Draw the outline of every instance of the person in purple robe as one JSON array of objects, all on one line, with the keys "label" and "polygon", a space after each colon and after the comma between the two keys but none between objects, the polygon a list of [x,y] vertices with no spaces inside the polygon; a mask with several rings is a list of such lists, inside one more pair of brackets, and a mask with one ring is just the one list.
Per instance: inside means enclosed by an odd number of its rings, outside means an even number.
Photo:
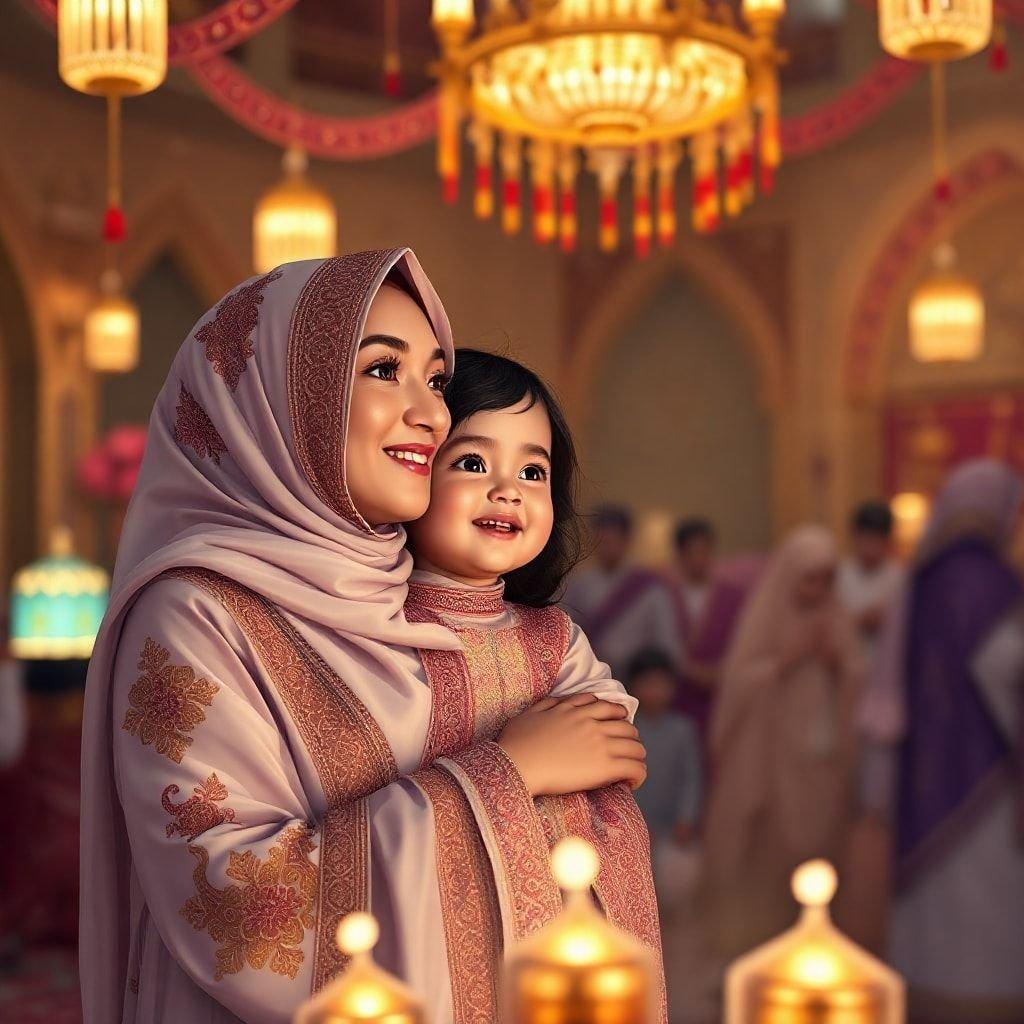
[{"label": "person in purple robe", "polygon": [[1024,621],[1021,610],[1024,588],[1007,555],[1024,496],[1024,480],[1009,467],[988,458],[961,465],[945,484],[883,635],[880,666],[864,705],[863,726],[876,763],[865,784],[867,806],[887,818],[893,831],[896,888],[889,931],[889,958],[908,980],[912,1014],[930,1022],[1024,1021],[1024,846],[1017,816],[1021,792],[1019,759],[1024,687]]}]

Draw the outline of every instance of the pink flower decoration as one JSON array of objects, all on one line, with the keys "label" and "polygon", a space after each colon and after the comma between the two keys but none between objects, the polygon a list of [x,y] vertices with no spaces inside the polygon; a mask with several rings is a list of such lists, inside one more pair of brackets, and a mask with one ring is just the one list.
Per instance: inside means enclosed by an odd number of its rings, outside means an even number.
[{"label": "pink flower decoration", "polygon": [[105,451],[99,446],[95,446],[79,460],[77,476],[79,485],[90,496],[103,500],[109,500],[114,497],[114,468]]},{"label": "pink flower decoration", "polygon": [[145,426],[134,424],[123,424],[111,428],[107,433],[102,443],[113,460],[123,464],[140,464],[143,457],[146,443],[147,431]]}]

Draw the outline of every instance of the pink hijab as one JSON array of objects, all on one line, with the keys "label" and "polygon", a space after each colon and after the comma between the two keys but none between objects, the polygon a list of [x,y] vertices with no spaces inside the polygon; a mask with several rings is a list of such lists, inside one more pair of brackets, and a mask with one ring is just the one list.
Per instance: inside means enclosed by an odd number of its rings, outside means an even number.
[{"label": "pink hijab", "polygon": [[146,584],[173,566],[203,567],[230,577],[331,637],[331,651],[321,652],[341,679],[374,678],[382,688],[409,686],[408,670],[393,648],[456,649],[459,641],[441,626],[407,623],[403,610],[412,564],[401,525],[372,530],[352,504],[345,478],[345,443],[354,364],[370,303],[393,268],[421,301],[450,368],[454,360],[451,330],[440,300],[410,249],[399,248],[326,260],[292,263],[241,284],[200,320],[178,352],[154,407],[141,474],[125,521],[114,574],[110,604],[89,667],[83,727],[82,782],[81,917],[84,934],[105,936],[105,943],[84,942],[80,952],[82,983],[89,1005],[110,1007],[110,1020],[119,1019],[127,951],[128,882],[130,854],[113,774],[110,684],[121,628],[132,602]]}]

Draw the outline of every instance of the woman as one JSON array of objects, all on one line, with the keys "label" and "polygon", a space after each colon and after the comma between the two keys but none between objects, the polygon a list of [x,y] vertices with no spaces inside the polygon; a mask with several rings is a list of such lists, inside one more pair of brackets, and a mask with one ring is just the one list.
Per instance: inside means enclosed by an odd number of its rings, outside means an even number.
[{"label": "woman", "polygon": [[924,1020],[949,1021],[1024,1020],[1024,915],[1024,849],[1019,828],[1020,774],[1013,761],[1021,738],[1024,649],[1021,582],[1006,557],[1024,495],[1024,479],[995,460],[981,459],[966,464],[952,474],[938,498],[906,584],[886,624],[878,679],[865,702],[863,723],[873,756],[866,794],[868,805],[894,822],[897,884],[890,928],[890,958],[907,979],[913,1004]]},{"label": "woman", "polygon": [[774,556],[764,576],[742,613],[733,645],[723,667],[719,694],[711,724],[712,781],[706,839],[707,880],[711,924],[719,951],[733,957],[787,927],[795,918],[788,885],[790,872],[806,858],[821,856],[835,860],[841,852],[851,805],[854,758],[853,712],[862,681],[852,629],[833,592],[838,555],[831,534],[822,527],[804,526],[793,532]]},{"label": "woman", "polygon": [[380,959],[424,996],[432,1020],[483,1021],[472,990],[453,1008],[436,869],[428,851],[444,836],[455,863],[483,843],[469,801],[483,789],[522,786],[518,768],[492,745],[459,774],[431,769],[432,790],[416,782],[430,718],[431,693],[419,677],[416,650],[455,650],[459,640],[437,624],[406,622],[402,610],[411,563],[400,526],[428,508],[432,457],[449,429],[442,391],[452,364],[452,336],[442,305],[410,251],[395,250],[286,265],[240,286],[198,324],[179,352],[154,409],[144,464],[122,536],[110,607],[90,668],[84,724],[81,975],[87,1024],[121,1021],[285,1024],[302,1001],[343,965],[332,938],[341,915],[367,907],[382,921]]}]

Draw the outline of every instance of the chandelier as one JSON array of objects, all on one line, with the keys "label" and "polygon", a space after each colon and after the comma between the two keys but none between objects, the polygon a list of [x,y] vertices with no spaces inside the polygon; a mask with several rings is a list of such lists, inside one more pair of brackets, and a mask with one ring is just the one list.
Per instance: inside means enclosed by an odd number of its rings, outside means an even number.
[{"label": "chandelier", "polygon": [[676,229],[675,183],[686,140],[692,166],[694,227],[701,232],[716,229],[724,212],[735,216],[754,198],[755,144],[762,192],[770,192],[780,158],[777,67],[782,58],[773,41],[785,0],[743,0],[743,27],[726,4],[701,0],[525,0],[524,7],[507,0],[495,0],[476,34],[472,0],[434,0],[432,20],[443,52],[437,70],[441,85],[438,167],[447,201],[456,200],[460,167],[460,122],[466,118],[475,158],[475,210],[485,218],[494,212],[493,166],[500,168],[502,223],[507,234],[521,229],[524,162],[529,168],[534,239],[545,244],[558,235],[563,251],[574,250],[577,238],[576,185],[581,164],[596,177],[600,198],[600,244],[607,251],[619,245],[618,194],[625,180],[632,183],[634,245],[639,255],[648,254],[654,233],[661,245],[672,244]]},{"label": "chandelier", "polygon": [[987,46],[992,33],[993,9],[992,0],[879,0],[879,33],[883,48],[897,58],[922,61],[948,61],[971,56]]},{"label": "chandelier", "polygon": [[260,198],[254,211],[253,226],[254,266],[257,273],[263,274],[286,262],[335,256],[337,248],[337,219],[334,204],[326,194],[314,186],[306,177],[307,157],[301,149],[291,148],[285,152],[283,159],[284,178]]}]

